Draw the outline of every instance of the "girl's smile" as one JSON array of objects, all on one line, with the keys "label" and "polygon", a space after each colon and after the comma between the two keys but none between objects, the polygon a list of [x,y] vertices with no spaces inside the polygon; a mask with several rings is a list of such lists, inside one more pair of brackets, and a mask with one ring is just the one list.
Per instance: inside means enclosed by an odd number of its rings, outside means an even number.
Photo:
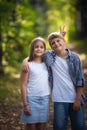
[{"label": "girl's smile", "polygon": [[34,54],[37,58],[37,56],[42,56],[43,55],[45,51],[43,43],[40,41],[39,41],[35,44],[34,49]]}]

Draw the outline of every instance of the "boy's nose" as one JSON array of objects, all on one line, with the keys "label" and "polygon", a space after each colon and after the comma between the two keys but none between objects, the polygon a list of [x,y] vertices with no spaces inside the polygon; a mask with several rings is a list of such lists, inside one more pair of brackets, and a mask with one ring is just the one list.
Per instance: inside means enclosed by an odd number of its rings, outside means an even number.
[{"label": "boy's nose", "polygon": [[55,46],[56,45],[59,43],[55,42]]}]

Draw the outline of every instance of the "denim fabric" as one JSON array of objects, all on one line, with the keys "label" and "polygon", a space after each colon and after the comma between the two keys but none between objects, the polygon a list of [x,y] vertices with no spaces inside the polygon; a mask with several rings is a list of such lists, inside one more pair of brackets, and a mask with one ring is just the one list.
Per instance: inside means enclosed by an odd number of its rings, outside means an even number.
[{"label": "denim fabric", "polygon": [[24,110],[24,108],[23,108],[20,119],[20,122],[25,123],[31,124],[34,123],[47,123],[49,119],[49,96],[48,95],[46,96],[28,96],[27,99],[28,104],[29,104],[31,115],[25,115]]},{"label": "denim fabric", "polygon": [[54,125],[53,130],[67,130],[68,115],[70,118],[72,130],[86,130],[85,122],[84,111],[84,105],[81,105],[80,110],[77,111],[73,110],[73,104],[71,103],[62,103],[54,102],[54,122],[53,127]]},{"label": "denim fabric", "polygon": [[[74,88],[79,87],[84,87],[85,83],[84,75],[82,70],[82,66],[79,58],[78,55],[68,49],[65,49],[68,51],[68,55],[69,59],[68,57],[67,62],[69,69],[69,73],[73,82],[74,86],[76,87]],[[51,86],[52,88],[53,86],[53,77],[51,67],[54,63],[56,59],[55,58],[56,55],[54,51],[47,51],[44,55],[43,61],[44,59],[44,61],[47,66],[49,75],[49,79]],[[86,99],[83,93],[82,95],[82,103],[84,103]]]},{"label": "denim fabric", "polygon": [[[75,86],[75,87],[79,86],[83,87],[85,84],[84,76],[83,73],[81,63],[79,58],[78,55],[72,52],[68,49],[66,49],[68,52],[69,59],[68,57],[67,62],[69,68],[69,72],[72,80]],[[54,63],[56,59],[55,60],[56,55],[54,51],[47,51],[44,55],[44,61],[46,64],[48,68],[52,66]],[[52,77],[52,73],[49,72],[50,76],[49,79],[53,79],[50,77]]]}]

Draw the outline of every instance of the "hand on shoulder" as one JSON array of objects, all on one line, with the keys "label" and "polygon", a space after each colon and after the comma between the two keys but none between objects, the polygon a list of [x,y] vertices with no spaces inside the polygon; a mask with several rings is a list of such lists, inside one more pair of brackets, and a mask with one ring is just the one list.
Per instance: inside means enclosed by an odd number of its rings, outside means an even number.
[{"label": "hand on shoulder", "polygon": [[29,71],[28,58],[28,57],[24,59],[22,63],[22,71],[24,72],[28,72]]}]

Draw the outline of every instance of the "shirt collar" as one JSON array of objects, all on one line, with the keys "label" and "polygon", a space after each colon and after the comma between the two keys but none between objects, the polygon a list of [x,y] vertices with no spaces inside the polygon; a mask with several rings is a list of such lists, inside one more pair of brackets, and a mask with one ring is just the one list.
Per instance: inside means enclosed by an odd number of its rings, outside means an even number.
[{"label": "shirt collar", "polygon": [[[72,55],[71,51],[70,50],[66,48],[65,50],[68,52],[68,56],[71,57]],[[56,54],[53,50],[52,52],[55,57],[56,55]]]}]

